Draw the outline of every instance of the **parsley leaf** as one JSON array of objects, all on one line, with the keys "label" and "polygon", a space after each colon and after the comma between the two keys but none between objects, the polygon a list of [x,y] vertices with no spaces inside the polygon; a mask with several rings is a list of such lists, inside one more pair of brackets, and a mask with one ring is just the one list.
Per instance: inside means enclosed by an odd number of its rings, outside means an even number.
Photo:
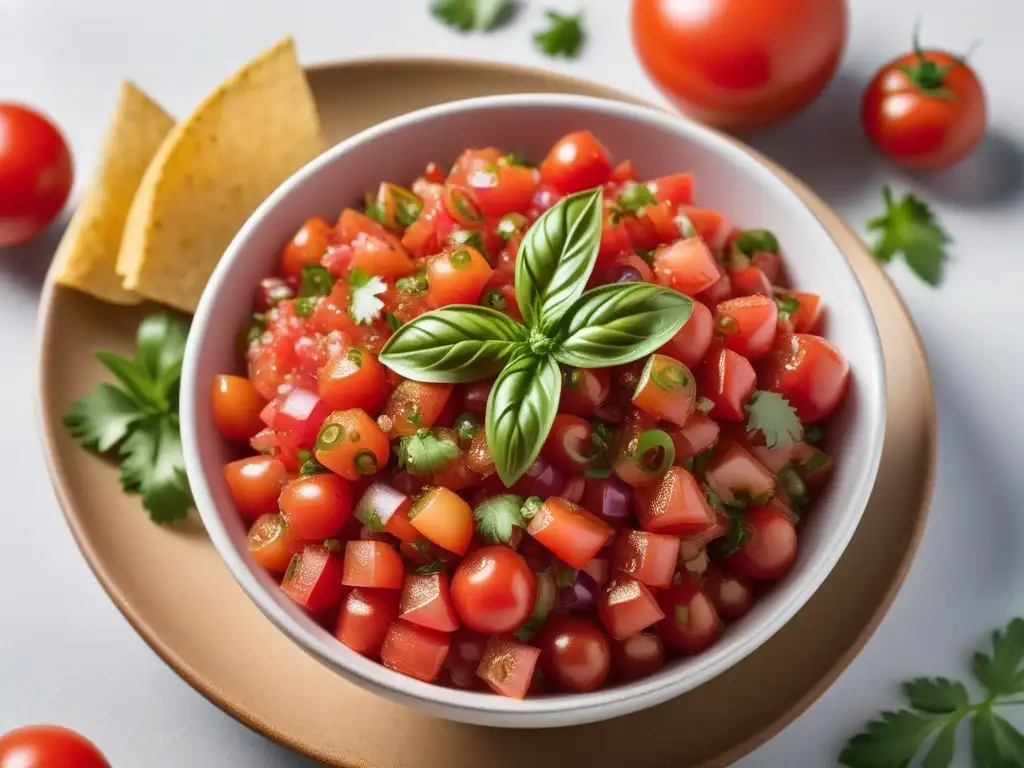
[{"label": "parsley leaf", "polygon": [[435,0],[431,7],[431,12],[436,19],[460,32],[468,32],[474,29],[485,31],[492,30],[508,20],[514,9],[513,0]]},{"label": "parsley leaf", "polygon": [[794,409],[783,395],[771,391],[757,390],[752,395],[746,407],[749,417],[747,428],[750,433],[761,431],[764,437],[766,447],[770,449],[802,440],[803,429]]},{"label": "parsley leaf", "polygon": [[177,410],[179,381],[188,325],[172,315],[154,315],[144,320],[138,328],[135,355],[129,359],[110,352],[97,352],[96,356],[117,379],[117,384],[104,382],[72,404],[63,420],[71,435],[88,450],[103,454],[116,451],[121,461],[120,481],[126,493],[140,493],[143,505],[154,521],[164,523],[184,519],[192,500],[184,469]]},{"label": "parsley leaf", "polygon": [[970,702],[967,690],[962,683],[941,677],[935,678],[925,678],[921,677],[903,683],[903,692],[912,707],[923,712],[938,714],[950,713],[967,706]]},{"label": "parsley leaf", "polygon": [[992,655],[980,652],[974,654],[972,668],[973,674],[993,696],[1016,695],[1024,692],[1024,620],[1015,618],[1003,632],[995,631],[992,635]]},{"label": "parsley leaf", "polygon": [[894,200],[891,189],[887,186],[882,189],[887,212],[868,223],[867,229],[881,234],[871,250],[876,259],[883,263],[890,262],[895,254],[901,253],[909,268],[930,285],[937,286],[942,281],[943,267],[948,258],[945,248],[952,240],[939,224],[928,205],[909,192],[898,202]]},{"label": "parsley leaf", "polygon": [[928,737],[942,721],[924,717],[906,710],[894,712],[883,712],[879,718],[869,723],[864,732],[852,738],[839,757],[840,764],[856,768],[879,768],[883,766],[907,766]]},{"label": "parsley leaf", "polygon": [[548,56],[554,57],[577,58],[584,41],[584,35],[581,22],[583,14],[567,15],[550,9],[546,14],[548,21],[548,27],[535,33],[534,38],[535,43],[540,50]]},{"label": "parsley leaf", "polygon": [[380,318],[385,304],[377,297],[387,291],[387,284],[377,275],[370,276],[358,268],[351,271],[349,277],[349,313],[355,325],[368,325]]},{"label": "parsley leaf", "polygon": [[1008,768],[1024,765],[1024,736],[1009,722],[988,708],[983,708],[975,714],[972,723],[972,755],[977,768]]},{"label": "parsley leaf", "polygon": [[473,512],[478,531],[482,538],[491,543],[510,543],[514,527],[525,529],[526,525],[522,515],[524,501],[522,497],[512,494],[502,494],[488,499],[476,506]]},{"label": "parsley leaf", "polygon": [[428,429],[419,429],[415,435],[403,438],[399,444],[397,452],[399,468],[405,470],[408,474],[419,477],[429,476],[442,470],[462,454],[458,446],[453,440],[439,438]]}]

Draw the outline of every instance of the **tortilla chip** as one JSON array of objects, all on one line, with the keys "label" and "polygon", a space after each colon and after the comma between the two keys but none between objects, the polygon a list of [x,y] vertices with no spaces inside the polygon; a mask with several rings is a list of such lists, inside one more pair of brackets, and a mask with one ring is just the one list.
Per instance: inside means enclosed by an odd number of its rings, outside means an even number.
[{"label": "tortilla chip", "polygon": [[297,169],[321,152],[324,146],[314,100],[290,38],[284,39],[224,82],[185,120],[172,131],[149,166],[128,217],[117,266],[125,288],[184,311],[194,311],[209,276],[235,234],[259,204]]},{"label": "tortilla chip", "polygon": [[124,82],[121,87],[115,112],[106,134],[94,183],[80,202],[54,256],[59,266],[56,277],[58,283],[90,294],[104,301],[119,304],[138,304],[142,298],[124,288],[116,266],[126,220],[134,197],[149,164],[174,124],[174,119],[131,82]]}]

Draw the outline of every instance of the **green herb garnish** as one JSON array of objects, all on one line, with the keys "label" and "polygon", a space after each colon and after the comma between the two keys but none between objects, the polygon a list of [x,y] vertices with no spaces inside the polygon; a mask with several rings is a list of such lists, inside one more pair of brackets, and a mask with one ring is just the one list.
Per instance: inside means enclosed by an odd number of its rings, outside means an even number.
[{"label": "green herb garnish", "polygon": [[741,233],[734,242],[733,247],[750,258],[756,253],[769,253],[778,254],[780,250],[778,240],[772,232],[764,229],[751,229]]},{"label": "green herb garnish", "polygon": [[514,12],[515,4],[510,0],[435,0],[431,7],[431,14],[441,22],[461,32],[468,32],[472,30],[488,31],[496,28],[506,22]]},{"label": "green herb garnish", "polygon": [[413,573],[417,575],[431,575],[437,573],[442,573],[446,570],[444,565],[440,560],[435,560],[428,564],[414,569]]},{"label": "green herb garnish", "polygon": [[511,494],[504,494],[489,498],[476,506],[473,512],[478,532],[483,539],[491,543],[498,543],[509,544],[514,528],[526,529],[526,522],[522,514],[522,510],[525,502],[522,497]]},{"label": "green herb garnish", "polygon": [[766,448],[772,449],[780,445],[790,444],[801,440],[803,436],[803,429],[794,409],[783,395],[771,391],[757,390],[752,395],[745,409],[749,415],[747,429],[752,433],[759,431],[763,434]]},{"label": "green herb garnish", "polygon": [[295,304],[296,313],[299,317],[308,318],[312,316],[315,310],[320,297],[318,296],[304,296],[296,299]]},{"label": "green herb garnish", "polygon": [[885,213],[869,222],[866,228],[881,235],[872,248],[874,258],[883,263],[889,263],[895,254],[900,253],[911,270],[931,286],[938,286],[942,279],[944,265],[948,258],[945,247],[953,241],[939,224],[928,205],[910,193],[897,202],[894,198],[889,187],[885,185],[883,192],[886,209]]},{"label": "green herb garnish", "polygon": [[459,446],[451,440],[439,437],[429,429],[421,428],[413,435],[401,439],[397,450],[398,466],[409,474],[418,477],[426,477],[444,469],[461,454]]},{"label": "green herb garnish", "polygon": [[582,24],[582,14],[568,15],[550,9],[546,14],[548,21],[548,26],[534,34],[534,41],[540,51],[552,57],[577,58],[584,42],[584,36]]},{"label": "green herb garnish", "polygon": [[636,182],[628,182],[619,193],[616,199],[616,205],[618,210],[623,213],[637,213],[645,206],[657,204],[657,200],[647,185]]},{"label": "green herb garnish", "polygon": [[414,274],[400,278],[395,282],[395,286],[398,291],[409,294],[421,294],[426,292],[429,287],[429,281],[425,271],[421,270]]},{"label": "green herb garnish", "polygon": [[307,265],[302,268],[300,275],[299,297],[306,297],[325,296],[330,293],[336,280],[325,267],[317,265]]}]

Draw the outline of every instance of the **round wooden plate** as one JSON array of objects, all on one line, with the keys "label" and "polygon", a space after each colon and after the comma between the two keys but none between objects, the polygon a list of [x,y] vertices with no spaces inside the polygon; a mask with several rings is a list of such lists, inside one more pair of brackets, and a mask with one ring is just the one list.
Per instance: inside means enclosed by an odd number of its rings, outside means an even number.
[{"label": "round wooden plate", "polygon": [[[137,322],[154,307],[118,308],[48,283],[41,308],[41,413],[43,437],[54,485],[69,524],[89,564],[116,605],[154,650],[195,688],[227,712],[272,739],[335,766],[377,768],[409,766],[520,768],[542,755],[565,768],[596,765],[683,766],[724,765],[744,755],[788,724],[824,691],[861,648],[880,621],[904,578],[924,528],[935,463],[936,423],[929,372],[921,343],[901,299],[855,235],[819,198],[785,172],[773,167],[816,213],[842,247],[869,297],[883,341],[888,382],[888,423],[883,459],[869,507],[855,536],[835,570],[803,610],[766,645],[726,673],[686,695],[647,712],[595,725],[538,731],[510,740],[508,732],[435,720],[358,689],[305,654],[263,617],[233,580],[198,523],[171,529],[149,523],[136,498],[122,494],[114,466],[80,449],[61,426],[61,416],[73,400],[107,378],[91,354],[97,349],[131,350]],[[540,71],[491,64],[430,60],[360,61],[310,69],[309,75],[329,140],[336,141],[383,119],[424,106],[459,98],[503,92],[570,92],[633,100],[604,87]]]}]

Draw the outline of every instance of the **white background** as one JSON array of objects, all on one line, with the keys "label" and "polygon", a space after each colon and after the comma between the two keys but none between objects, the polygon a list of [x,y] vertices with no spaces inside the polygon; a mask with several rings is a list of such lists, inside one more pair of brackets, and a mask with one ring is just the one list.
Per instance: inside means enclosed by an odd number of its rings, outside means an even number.
[{"label": "white background", "polygon": [[[870,714],[897,703],[897,681],[919,674],[965,675],[967,654],[991,629],[1024,612],[1024,548],[1021,364],[1024,278],[1024,103],[1019,45],[1024,6],[1010,0],[853,0],[851,37],[840,75],[821,101],[801,117],[753,139],[753,143],[803,177],[858,229],[881,208],[880,184],[910,187],[932,201],[957,244],[945,283],[938,291],[922,285],[898,263],[891,272],[919,325],[932,363],[941,421],[940,464],[933,511],[918,558],[890,614],[861,655],[811,710],[771,742],[743,761],[742,766],[821,766],[833,764],[843,742]],[[0,0],[0,100],[24,100],[51,114],[71,138],[81,182],[89,175],[120,79],[130,77],[180,117],[217,81],[286,32],[296,35],[304,62],[392,54],[458,55],[547,65],[658,99],[631,52],[626,1],[528,2],[516,25],[492,36],[461,37],[435,24],[426,13],[427,0],[172,0]],[[0,437],[0,462],[6,486],[0,538],[0,732],[27,722],[57,722],[79,729],[103,746],[115,766],[269,766],[293,768],[310,765],[234,722],[188,687],[146,647],[100,590],[72,541],[50,489],[35,434],[36,306],[52,243],[0,252],[0,399],[4,413]],[[864,145],[856,118],[859,93],[876,66],[907,47],[913,23],[923,14],[925,41],[961,51],[979,37],[984,43],[973,57],[991,97],[991,133],[980,151],[960,168],[931,177],[910,178],[875,158]],[[550,63],[532,50],[529,37],[547,5],[572,9],[585,4],[590,43],[579,61]]]}]

